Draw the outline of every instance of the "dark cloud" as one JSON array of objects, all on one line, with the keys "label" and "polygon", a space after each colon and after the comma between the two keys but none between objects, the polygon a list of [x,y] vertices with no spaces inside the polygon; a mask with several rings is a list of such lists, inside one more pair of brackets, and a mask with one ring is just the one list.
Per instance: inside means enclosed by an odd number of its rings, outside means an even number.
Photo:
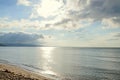
[{"label": "dark cloud", "polygon": [[9,32],[7,33],[0,33],[0,43],[30,43],[34,44],[34,43],[38,42],[38,39],[44,39],[44,36],[43,35],[33,34],[21,32]]},{"label": "dark cloud", "polygon": [[89,0],[89,3],[88,0],[84,0],[86,1],[86,5],[85,3],[86,7],[85,5],[82,11],[84,12],[81,14],[85,13],[88,15],[86,17],[96,18],[103,19],[101,18],[115,17],[119,17],[120,15],[120,0]]},{"label": "dark cloud", "polygon": [[66,4],[66,0],[63,0],[63,3]]},{"label": "dark cloud", "polygon": [[[83,20],[88,21],[86,20],[90,19],[94,22],[99,21],[101,21],[101,23],[103,26],[104,27],[119,27],[120,25],[120,0],[77,0],[73,1],[73,2],[75,5],[73,6],[77,6],[73,8],[69,8],[73,5],[68,5],[70,6],[68,7],[64,7],[65,10],[66,8],[66,17],[65,17],[60,21],[57,22],[53,24],[49,24],[48,27],[51,26],[61,26],[65,28],[64,25],[64,23],[66,27],[67,25],[67,28],[71,28],[72,30],[71,26],[68,25],[71,20],[72,24],[75,24],[76,21],[78,25],[76,26],[79,26],[81,21]],[[71,3],[70,2],[72,3],[72,0],[66,0],[66,4],[64,6],[68,6],[67,3]],[[72,25],[73,27],[75,26],[73,25]],[[89,25],[89,20],[88,23]],[[90,23],[92,23],[91,21]],[[84,25],[83,26],[84,28]]]},{"label": "dark cloud", "polygon": [[63,20],[54,24],[54,26],[55,26],[67,23],[68,22],[72,20],[70,19],[63,19]]}]

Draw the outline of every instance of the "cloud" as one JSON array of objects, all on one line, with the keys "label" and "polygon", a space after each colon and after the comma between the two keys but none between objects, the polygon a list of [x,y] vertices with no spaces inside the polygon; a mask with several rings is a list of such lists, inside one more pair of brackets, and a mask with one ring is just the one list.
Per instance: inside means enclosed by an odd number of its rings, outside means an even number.
[{"label": "cloud", "polygon": [[42,43],[45,38],[44,35],[40,34],[36,34],[21,32],[11,32],[3,33],[4,32],[0,33],[0,43],[6,44],[9,43],[11,44],[14,43],[22,44],[20,43],[24,44],[28,44],[27,43],[31,44],[35,44],[39,42],[40,43]]},{"label": "cloud", "polygon": [[0,19],[0,28],[15,28],[13,27],[18,28],[25,29],[25,28],[29,29],[30,28],[41,29],[45,29],[43,25],[42,27],[43,23],[42,25],[41,22],[38,20],[32,20],[34,21],[27,19],[16,20],[4,19]]},{"label": "cloud", "polygon": [[120,38],[120,33],[118,33],[113,36],[116,37]]},{"label": "cloud", "polygon": [[[85,26],[80,23],[83,21],[84,19],[84,21],[88,21],[88,23],[86,22],[86,24],[90,24],[89,23],[88,19],[89,20],[90,19],[94,22],[100,21],[104,28],[105,27],[111,28],[118,27],[120,26],[120,0],[113,0],[115,1],[111,0],[73,0],[75,1],[71,0],[51,0],[53,1],[46,0],[42,0],[40,3],[36,4],[35,5],[33,8],[32,16],[33,15],[36,17],[34,18],[39,17],[48,18],[52,16],[55,18],[51,20],[57,20],[59,21],[53,24],[57,24],[59,25],[58,27],[62,26],[66,27],[64,25],[65,23],[68,28],[70,27],[70,28],[72,27],[68,25],[70,24],[64,21],[67,20],[71,20],[71,21],[74,25],[76,21],[77,22],[77,26],[80,28],[82,27],[78,25],[82,25],[83,27]],[[52,26],[56,27],[53,25],[52,25]],[[73,27],[75,26],[73,25],[72,25]]]},{"label": "cloud", "polygon": [[118,32],[111,34],[111,36],[107,39],[105,40],[108,41],[112,41],[119,42],[120,38],[120,33]]},{"label": "cloud", "polygon": [[28,29],[32,28],[38,30],[46,30],[50,29],[61,30],[68,30],[77,29],[77,28],[85,26],[87,24],[83,24],[81,21],[81,25],[79,24],[78,26],[78,22],[75,22],[69,19],[64,20],[66,19],[60,20],[58,23],[57,20],[51,21],[46,21],[32,20],[26,19],[16,20],[2,19],[0,21],[0,28],[13,28],[24,29]]},{"label": "cloud", "polygon": [[120,39],[117,38],[113,38],[115,39],[109,39],[106,41],[118,41]]},{"label": "cloud", "polygon": [[[85,43],[90,44],[89,46],[93,45],[92,46],[99,46],[100,47],[100,46],[103,47],[104,46],[104,47],[113,47],[114,46],[114,47],[119,47],[120,46],[119,44],[120,44],[120,41],[119,40],[120,40],[120,38],[114,36],[118,34],[117,32],[114,32],[114,33],[108,33],[103,35],[103,34],[93,34],[92,37],[90,37],[91,38],[91,40],[89,38],[87,42],[85,41]],[[88,36],[87,37],[88,38]],[[91,36],[91,35],[90,36]]]},{"label": "cloud", "polygon": [[[119,10],[120,6],[120,0],[113,0],[115,1],[111,0],[89,0],[89,4],[82,10],[82,14],[78,15],[81,17],[87,18],[91,18],[95,20],[93,21],[101,21],[103,26],[106,27],[113,27],[111,28],[116,27],[120,27],[120,8]],[[83,14],[85,15],[82,15]]]},{"label": "cloud", "polygon": [[17,3],[19,5],[30,6],[31,4],[32,3],[28,0],[18,0]]},{"label": "cloud", "polygon": [[32,27],[33,28],[43,30],[53,29],[60,30],[73,30],[86,27],[87,26],[91,26],[92,23],[95,23],[99,21],[101,23],[101,27],[105,28],[119,28],[120,26],[120,0],[84,0],[36,0],[36,2],[33,0],[18,0],[17,4],[26,6],[32,8],[32,11],[28,19],[14,20],[0,20],[0,27],[10,27],[8,26],[15,27],[19,27],[28,28],[28,29]]},{"label": "cloud", "polygon": [[32,33],[24,32],[0,32],[0,43],[3,44],[13,44],[18,45],[22,44],[35,45],[42,45],[46,46],[44,45],[48,46],[49,45],[50,47],[51,44],[50,43],[55,41],[55,40],[54,36],[50,35],[46,35],[42,34],[38,33],[40,34],[36,33]]},{"label": "cloud", "polygon": [[104,29],[109,28],[115,28],[120,27],[120,22],[119,24],[120,20],[117,18],[110,18],[108,19],[103,19],[102,22],[103,28],[106,28]]},{"label": "cloud", "polygon": [[[111,0],[86,0],[83,2],[87,1],[86,2],[83,7],[85,8],[82,9],[82,13],[86,13],[86,16],[83,17],[88,17],[98,20],[105,18],[118,17],[119,17],[120,13],[120,9],[119,11],[120,5],[119,6],[120,2],[119,0],[113,0],[115,1]],[[80,14],[81,17],[83,14]],[[84,0],[80,0],[82,1]]]}]

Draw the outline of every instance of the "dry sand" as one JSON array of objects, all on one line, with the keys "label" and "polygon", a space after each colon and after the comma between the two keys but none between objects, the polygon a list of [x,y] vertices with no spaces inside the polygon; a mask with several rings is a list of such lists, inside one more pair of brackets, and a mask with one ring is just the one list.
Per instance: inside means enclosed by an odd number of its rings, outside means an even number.
[{"label": "dry sand", "polygon": [[51,80],[51,79],[41,76],[26,70],[16,66],[5,64],[0,64],[0,80]]}]

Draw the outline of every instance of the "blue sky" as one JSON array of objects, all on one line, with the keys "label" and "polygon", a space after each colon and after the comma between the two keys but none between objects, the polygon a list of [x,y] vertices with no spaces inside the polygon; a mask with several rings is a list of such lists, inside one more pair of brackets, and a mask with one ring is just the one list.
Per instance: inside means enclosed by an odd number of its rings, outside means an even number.
[{"label": "blue sky", "polygon": [[0,0],[0,43],[6,44],[7,43],[25,43],[41,45],[41,44],[47,46],[62,46],[83,47],[120,47],[120,0]]}]

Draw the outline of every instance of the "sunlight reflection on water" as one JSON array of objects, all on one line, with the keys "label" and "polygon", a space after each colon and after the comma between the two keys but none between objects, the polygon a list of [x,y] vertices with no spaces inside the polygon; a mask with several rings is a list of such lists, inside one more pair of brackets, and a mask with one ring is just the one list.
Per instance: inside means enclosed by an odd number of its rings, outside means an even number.
[{"label": "sunlight reflection on water", "polygon": [[42,47],[40,48],[43,53],[42,56],[44,59],[43,63],[42,61],[43,66],[42,66],[45,71],[41,72],[44,74],[46,74],[57,75],[52,71],[52,67],[49,65],[52,63],[54,63],[52,56],[53,58],[53,52],[55,48],[56,47]]}]

